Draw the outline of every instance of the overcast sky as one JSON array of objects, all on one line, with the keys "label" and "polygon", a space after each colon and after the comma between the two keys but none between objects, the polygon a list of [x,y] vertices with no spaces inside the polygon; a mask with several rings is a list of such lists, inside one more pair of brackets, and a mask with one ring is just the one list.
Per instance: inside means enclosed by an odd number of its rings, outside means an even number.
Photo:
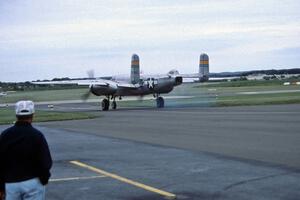
[{"label": "overcast sky", "polygon": [[40,79],[51,79],[55,77],[85,77],[87,70],[94,69],[96,76],[123,74],[129,74],[131,55],[136,52],[140,57],[141,70],[146,74],[165,73],[174,68],[183,73],[193,73],[198,72],[199,55],[204,52],[210,56],[210,72],[236,71],[260,69],[300,68],[300,0],[216,0],[212,1],[202,0],[162,0],[142,1],[120,0],[116,1],[80,0],[0,0],[0,81],[28,81]]}]

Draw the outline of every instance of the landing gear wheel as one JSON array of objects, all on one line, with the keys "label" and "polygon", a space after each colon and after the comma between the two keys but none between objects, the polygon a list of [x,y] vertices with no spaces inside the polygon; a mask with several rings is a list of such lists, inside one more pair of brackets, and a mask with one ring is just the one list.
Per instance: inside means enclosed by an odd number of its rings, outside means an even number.
[{"label": "landing gear wheel", "polygon": [[102,102],[102,109],[103,111],[107,111],[109,108],[109,100],[107,99],[103,99]]},{"label": "landing gear wheel", "polygon": [[164,101],[163,97],[159,97],[156,99],[157,107],[158,108],[163,108],[164,106]]},{"label": "landing gear wheel", "polygon": [[117,108],[117,104],[116,101],[113,101],[111,107],[112,105],[112,109],[115,110]]}]

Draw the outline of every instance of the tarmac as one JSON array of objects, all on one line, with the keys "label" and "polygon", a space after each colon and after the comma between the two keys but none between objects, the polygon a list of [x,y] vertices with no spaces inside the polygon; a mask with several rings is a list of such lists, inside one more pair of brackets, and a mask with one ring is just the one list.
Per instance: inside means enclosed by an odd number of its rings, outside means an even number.
[{"label": "tarmac", "polygon": [[[294,105],[264,106],[230,107],[175,107],[162,109],[150,108],[121,108],[117,110],[105,112],[98,112],[99,117],[94,119],[73,121],[38,123],[34,125],[44,133],[48,141],[54,160],[51,180],[47,188],[47,199],[86,199],[133,200],[184,199],[190,200],[201,199],[300,199],[300,104]],[[81,112],[94,112],[97,108],[95,104],[62,104],[55,108],[65,111],[69,110]],[[1,131],[8,126],[0,126]],[[47,109],[45,106],[37,109]]]}]

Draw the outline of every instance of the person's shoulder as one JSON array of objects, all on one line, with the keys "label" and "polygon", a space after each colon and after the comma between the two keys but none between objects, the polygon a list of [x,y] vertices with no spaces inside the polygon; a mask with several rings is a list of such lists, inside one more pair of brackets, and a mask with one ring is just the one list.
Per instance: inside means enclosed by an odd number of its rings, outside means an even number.
[{"label": "person's shoulder", "polygon": [[14,127],[15,126],[10,126],[12,127],[7,128],[3,131],[1,132],[0,136],[2,137],[6,135],[10,132],[13,131]]},{"label": "person's shoulder", "polygon": [[44,134],[38,129],[32,126],[31,129],[32,127],[32,133],[37,136],[40,137],[44,137]]},{"label": "person's shoulder", "polygon": [[41,131],[37,128],[33,126],[31,126],[32,132],[33,132],[39,135],[43,135]]}]

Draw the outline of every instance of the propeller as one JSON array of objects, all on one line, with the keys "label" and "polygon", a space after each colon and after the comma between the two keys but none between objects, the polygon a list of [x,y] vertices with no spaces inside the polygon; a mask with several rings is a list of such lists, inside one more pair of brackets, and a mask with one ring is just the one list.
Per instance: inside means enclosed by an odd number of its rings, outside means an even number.
[{"label": "propeller", "polygon": [[88,69],[87,74],[89,79],[94,79],[95,77],[95,75],[93,74],[95,74],[93,69],[89,70]]},{"label": "propeller", "polygon": [[[81,94],[81,98],[84,102],[85,101],[90,97],[92,88],[92,84],[91,86],[90,84],[89,89],[86,93],[85,92],[82,96]],[[89,79],[95,79],[94,76],[95,78],[94,74],[95,74],[93,69],[89,70],[88,69],[87,74]]]},{"label": "propeller", "polygon": [[90,88],[87,92],[82,95],[81,94],[81,98],[84,102],[85,101],[90,97],[91,93],[91,86]]}]

